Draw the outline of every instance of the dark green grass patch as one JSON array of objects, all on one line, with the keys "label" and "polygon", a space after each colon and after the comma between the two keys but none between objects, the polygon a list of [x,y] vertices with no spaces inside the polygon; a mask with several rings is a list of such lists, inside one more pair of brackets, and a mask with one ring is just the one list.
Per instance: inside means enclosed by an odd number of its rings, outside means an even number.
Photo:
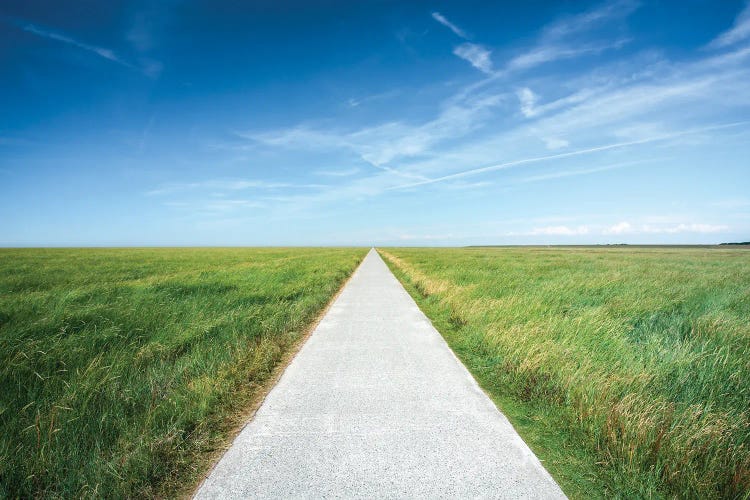
[{"label": "dark green grass patch", "polygon": [[512,421],[569,495],[580,498],[603,496],[644,497],[750,498],[750,252],[743,249],[474,248],[470,249],[391,249],[381,252],[465,364]]},{"label": "dark green grass patch", "polygon": [[205,468],[205,457],[227,437],[227,417],[243,410],[285,354],[365,255],[363,249],[0,249],[0,497],[138,497],[169,494],[196,480]]}]

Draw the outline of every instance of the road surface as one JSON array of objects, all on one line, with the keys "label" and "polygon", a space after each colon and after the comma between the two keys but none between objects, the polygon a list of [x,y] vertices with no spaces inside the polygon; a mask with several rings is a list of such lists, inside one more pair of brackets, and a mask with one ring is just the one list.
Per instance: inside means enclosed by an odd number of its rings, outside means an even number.
[{"label": "road surface", "polygon": [[480,388],[374,250],[370,251],[347,285],[262,404],[251,422],[245,427],[196,493],[196,498],[369,498],[418,497],[563,498],[564,494],[509,423]]}]

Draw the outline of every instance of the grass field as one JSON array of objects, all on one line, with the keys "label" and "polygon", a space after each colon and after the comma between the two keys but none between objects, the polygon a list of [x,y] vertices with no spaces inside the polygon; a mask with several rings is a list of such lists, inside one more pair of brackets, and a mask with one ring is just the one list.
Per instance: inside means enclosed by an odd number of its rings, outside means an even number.
[{"label": "grass field", "polygon": [[633,497],[750,498],[750,251],[743,249],[684,249],[478,248],[474,249],[387,249],[381,252],[449,344],[511,420],[570,496],[581,498],[601,496]]},{"label": "grass field", "polygon": [[221,445],[233,428],[232,417],[246,409],[271,372],[366,254],[365,249],[0,249],[0,497],[121,497],[170,495],[200,478],[212,450]]}]

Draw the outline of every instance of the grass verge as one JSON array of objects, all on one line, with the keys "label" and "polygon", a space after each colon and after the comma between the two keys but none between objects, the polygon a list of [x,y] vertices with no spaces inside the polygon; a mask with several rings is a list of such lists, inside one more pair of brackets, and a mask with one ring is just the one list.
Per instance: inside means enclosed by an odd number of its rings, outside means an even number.
[{"label": "grass verge", "polygon": [[466,366],[509,418],[570,497],[655,497],[750,498],[750,324],[750,254],[741,249],[586,249],[480,248],[476,249],[386,249],[382,255]]},{"label": "grass verge", "polygon": [[0,497],[133,497],[169,496],[183,491],[201,477],[214,451],[221,447],[280,363],[367,252],[361,249],[26,249],[0,251]]}]

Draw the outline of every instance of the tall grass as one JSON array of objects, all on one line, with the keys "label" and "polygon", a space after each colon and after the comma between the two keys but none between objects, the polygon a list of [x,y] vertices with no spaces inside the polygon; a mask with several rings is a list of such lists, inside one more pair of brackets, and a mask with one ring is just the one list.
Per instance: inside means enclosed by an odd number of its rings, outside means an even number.
[{"label": "tall grass", "polygon": [[169,495],[196,480],[205,468],[205,456],[226,438],[228,418],[246,406],[282,357],[365,255],[362,249],[29,249],[25,250],[0,250],[0,497],[137,497]]},{"label": "tall grass", "polygon": [[[538,416],[515,421],[530,434],[556,432],[572,447],[584,448],[588,469],[597,471],[590,483],[567,488],[575,496],[618,495],[651,497],[750,498],[750,252],[740,249],[499,249],[390,249],[382,252],[441,330],[452,347],[500,404],[523,409],[516,414]],[[565,462],[570,454],[541,449],[540,455],[565,487],[572,472]]]}]

